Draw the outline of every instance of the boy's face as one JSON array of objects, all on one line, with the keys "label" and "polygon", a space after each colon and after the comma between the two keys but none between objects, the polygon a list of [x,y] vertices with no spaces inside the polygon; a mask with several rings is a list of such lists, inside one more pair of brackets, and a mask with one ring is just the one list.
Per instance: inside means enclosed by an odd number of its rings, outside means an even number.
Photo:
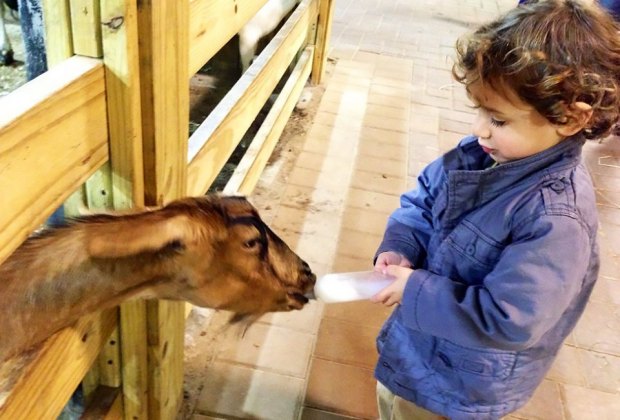
[{"label": "boy's face", "polygon": [[469,95],[478,111],[472,130],[473,134],[478,137],[479,144],[496,162],[503,163],[527,157],[545,150],[557,144],[565,138],[558,131],[558,126],[551,123],[531,106],[523,102],[512,92],[500,94],[491,88],[488,84],[484,85],[476,81],[469,86]]}]

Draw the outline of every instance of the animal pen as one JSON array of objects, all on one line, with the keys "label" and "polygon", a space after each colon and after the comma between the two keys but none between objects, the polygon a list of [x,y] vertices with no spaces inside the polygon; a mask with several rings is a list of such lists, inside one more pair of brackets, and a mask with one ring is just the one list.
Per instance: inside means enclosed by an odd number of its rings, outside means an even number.
[{"label": "animal pen", "polygon": [[[43,0],[49,70],[0,100],[0,162],[2,209],[0,213],[0,264],[61,204],[84,200],[90,207],[122,209],[131,207],[156,206],[183,196],[205,194],[290,65],[293,70],[225,190],[251,193],[310,75],[313,83],[320,83],[325,63],[333,0],[303,0],[254,63],[192,135],[188,137],[189,79],[239,31],[267,0],[159,0],[155,1],[113,0]],[[0,419],[23,419],[56,418],[80,382],[85,393],[86,409],[85,418],[174,419],[183,399],[183,345],[186,304],[168,301],[132,301],[114,309],[86,316],[71,327],[56,333],[39,347],[0,366]]]}]

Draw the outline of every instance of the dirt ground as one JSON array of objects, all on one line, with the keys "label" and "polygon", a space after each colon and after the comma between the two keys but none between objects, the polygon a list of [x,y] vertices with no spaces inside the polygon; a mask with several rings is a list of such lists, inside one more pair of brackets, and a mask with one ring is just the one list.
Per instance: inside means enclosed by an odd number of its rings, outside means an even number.
[{"label": "dirt ground", "polygon": [[19,23],[12,15],[5,10],[5,23],[8,35],[14,51],[14,56],[15,62],[7,66],[0,66],[0,97],[9,93],[26,82],[25,57],[23,42],[21,35],[21,31]]}]

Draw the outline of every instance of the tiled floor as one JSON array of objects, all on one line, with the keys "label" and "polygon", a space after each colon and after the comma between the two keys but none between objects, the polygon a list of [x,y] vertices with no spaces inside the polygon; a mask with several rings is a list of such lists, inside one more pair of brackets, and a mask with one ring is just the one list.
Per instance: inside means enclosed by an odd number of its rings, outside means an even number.
[{"label": "tiled floor", "polygon": [[[450,79],[450,59],[455,39],[472,25],[488,19],[517,2],[502,0],[456,1],[336,0],[330,57],[337,60],[316,114],[290,176],[279,184],[278,200],[270,200],[268,190],[256,203],[259,208],[270,208],[264,214],[274,229],[319,273],[367,270],[380,239],[388,215],[398,204],[398,195],[413,184],[418,171],[429,161],[451,147],[468,132],[473,115],[461,88]],[[194,412],[193,420],[216,418],[267,419],[271,420],[372,419],[377,417],[372,371],[376,356],[373,340],[389,310],[365,301],[326,305],[314,302],[301,312],[268,315],[242,334],[229,328],[218,337],[215,355],[205,371],[205,384]],[[597,186],[601,224],[600,237],[602,256],[601,276],[585,315],[561,351],[554,366],[530,403],[510,419],[620,419],[620,158],[620,140],[586,145],[585,154]]]}]

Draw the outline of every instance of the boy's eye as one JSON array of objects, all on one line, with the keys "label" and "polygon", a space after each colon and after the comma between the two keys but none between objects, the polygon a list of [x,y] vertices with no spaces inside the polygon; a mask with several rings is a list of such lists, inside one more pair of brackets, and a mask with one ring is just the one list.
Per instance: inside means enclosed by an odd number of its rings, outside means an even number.
[{"label": "boy's eye", "polygon": [[490,123],[495,126],[497,127],[501,127],[505,125],[506,123],[505,121],[499,120],[496,119],[492,117],[490,120]]}]

